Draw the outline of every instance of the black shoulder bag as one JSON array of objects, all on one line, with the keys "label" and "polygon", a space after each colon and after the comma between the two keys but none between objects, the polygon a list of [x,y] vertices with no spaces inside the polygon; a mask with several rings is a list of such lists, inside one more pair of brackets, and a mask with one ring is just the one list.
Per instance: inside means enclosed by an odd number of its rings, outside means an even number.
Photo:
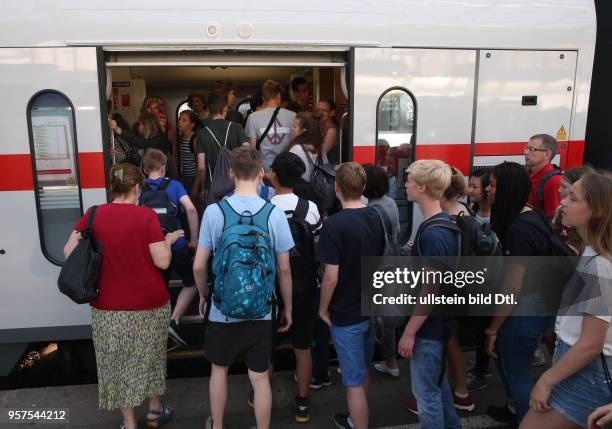
[{"label": "black shoulder bag", "polygon": [[267,126],[265,130],[259,138],[256,143],[256,149],[259,151],[262,143],[276,119],[281,107],[277,107],[274,111],[270,121]]},{"label": "black shoulder bag", "polygon": [[98,294],[98,284],[101,267],[102,257],[101,245],[95,239],[93,232],[93,223],[96,211],[98,207],[93,205],[88,221],[87,229],[81,231],[82,238],[66,260],[60,272],[58,280],[58,287],[61,293],[67,296],[73,301],[78,304],[88,303],[95,299]]}]

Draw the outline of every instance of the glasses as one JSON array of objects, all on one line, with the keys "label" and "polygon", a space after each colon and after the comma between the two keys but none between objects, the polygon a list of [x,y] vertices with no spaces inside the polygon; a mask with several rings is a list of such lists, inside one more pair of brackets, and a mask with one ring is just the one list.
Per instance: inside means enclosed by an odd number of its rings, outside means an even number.
[{"label": "glasses", "polygon": [[542,149],[534,147],[528,146],[527,145],[524,149],[524,152],[527,153],[527,152],[532,153],[537,151],[542,152],[546,152],[549,150],[547,149]]}]

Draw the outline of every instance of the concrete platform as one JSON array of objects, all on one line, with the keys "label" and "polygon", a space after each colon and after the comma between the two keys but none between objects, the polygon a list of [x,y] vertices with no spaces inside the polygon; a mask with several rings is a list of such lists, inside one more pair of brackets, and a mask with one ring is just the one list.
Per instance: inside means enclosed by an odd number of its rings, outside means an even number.
[{"label": "concrete platform", "polygon": [[[99,411],[97,404],[97,384],[0,391],[0,408],[30,409],[35,408],[68,408],[70,413],[70,423],[29,423],[27,427],[91,429],[118,428],[121,419],[120,412]],[[273,383],[273,408],[272,429],[335,428],[331,417],[338,412],[346,412],[345,391],[341,384],[340,375],[332,368],[332,386],[311,393],[312,409],[311,423],[299,424],[293,422],[291,406],[296,388],[292,372],[275,372]],[[400,361],[401,375],[399,381],[374,371],[368,396],[370,407],[370,428],[411,429],[420,427],[417,418],[403,407],[410,394],[408,361]],[[168,379],[164,401],[176,408],[175,418],[164,427],[169,429],[188,428],[203,428],[204,419],[209,413],[208,378]],[[254,415],[246,400],[250,384],[247,375],[232,375],[230,381],[225,425],[231,429],[248,429],[255,425]],[[472,413],[460,412],[464,429],[507,427],[484,415],[488,405],[500,405],[504,403],[505,397],[499,378],[495,374],[488,379],[490,387],[473,393],[477,407]],[[0,423],[1,428],[25,427],[25,425]],[[138,410],[138,417],[144,419],[146,408],[142,405]]]}]

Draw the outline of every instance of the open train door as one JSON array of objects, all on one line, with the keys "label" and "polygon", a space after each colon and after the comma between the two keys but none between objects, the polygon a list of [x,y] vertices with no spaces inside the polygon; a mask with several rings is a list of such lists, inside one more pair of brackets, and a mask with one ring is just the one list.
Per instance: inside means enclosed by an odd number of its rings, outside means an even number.
[{"label": "open train door", "polygon": [[2,287],[0,338],[0,376],[7,375],[29,342],[84,338],[90,337],[90,306],[75,304],[58,292],[56,281],[63,260],[63,247],[75,223],[89,206],[106,201],[102,128],[101,101],[105,99],[104,74],[99,75],[101,53],[96,47],[50,48],[0,48],[0,91],[2,95],[3,141],[0,147],[0,207],[0,224],[4,225],[0,239],[0,268]]},{"label": "open train door", "polygon": [[404,186],[406,166],[415,159],[440,159],[462,170],[464,174],[469,174],[473,123],[476,59],[476,50],[415,49],[393,48],[354,48],[351,53],[351,124],[353,144],[353,160],[362,163],[376,163],[387,170],[389,178],[390,196],[395,199],[399,209],[403,236],[408,237],[414,232],[421,219],[419,214],[406,199]]}]

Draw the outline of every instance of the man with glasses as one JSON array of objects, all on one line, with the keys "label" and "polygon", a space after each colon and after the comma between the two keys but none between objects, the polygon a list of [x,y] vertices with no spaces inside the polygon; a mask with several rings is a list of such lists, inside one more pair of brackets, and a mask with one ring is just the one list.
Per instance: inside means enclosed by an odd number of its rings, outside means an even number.
[{"label": "man with glasses", "polygon": [[532,190],[528,203],[542,211],[549,220],[553,219],[556,209],[560,203],[559,190],[561,183],[561,173],[556,166],[551,163],[558,151],[559,144],[555,138],[547,134],[538,134],[531,137],[524,150],[525,154],[526,165],[531,178]]}]

